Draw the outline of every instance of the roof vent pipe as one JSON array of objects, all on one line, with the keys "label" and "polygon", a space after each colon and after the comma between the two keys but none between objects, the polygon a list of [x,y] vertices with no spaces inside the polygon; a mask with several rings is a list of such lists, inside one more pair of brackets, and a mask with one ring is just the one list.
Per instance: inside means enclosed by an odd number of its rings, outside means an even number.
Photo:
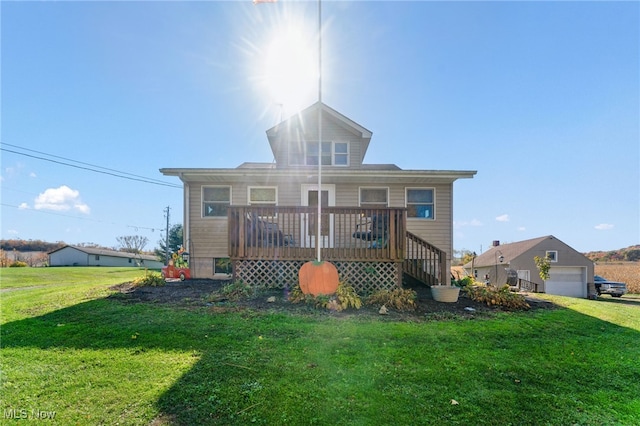
[{"label": "roof vent pipe", "polygon": [[500,245],[500,241],[498,240],[494,240],[492,244],[495,248],[496,247]]}]

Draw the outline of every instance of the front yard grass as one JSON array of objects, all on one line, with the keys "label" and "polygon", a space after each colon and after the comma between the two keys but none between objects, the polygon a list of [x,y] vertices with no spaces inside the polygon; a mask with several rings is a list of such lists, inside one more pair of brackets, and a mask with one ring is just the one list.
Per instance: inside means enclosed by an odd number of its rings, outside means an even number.
[{"label": "front yard grass", "polygon": [[[2,292],[1,359],[2,363],[0,424],[12,418],[35,418],[40,413],[54,413],[53,424],[142,424],[169,425],[217,424],[232,425],[259,424],[376,425],[393,424],[536,425],[640,425],[640,304],[548,297],[563,309],[498,314],[490,319],[405,322],[366,320],[354,315],[348,318],[251,311],[218,313],[206,307],[177,308],[165,305],[127,303],[109,293],[110,278],[80,279],[72,285],[65,285],[64,268],[48,268],[43,271],[59,270],[61,275],[42,284],[32,280],[31,288]],[[12,272],[6,269],[2,271],[3,289]],[[118,277],[122,283],[144,272],[130,272],[132,276]]]}]

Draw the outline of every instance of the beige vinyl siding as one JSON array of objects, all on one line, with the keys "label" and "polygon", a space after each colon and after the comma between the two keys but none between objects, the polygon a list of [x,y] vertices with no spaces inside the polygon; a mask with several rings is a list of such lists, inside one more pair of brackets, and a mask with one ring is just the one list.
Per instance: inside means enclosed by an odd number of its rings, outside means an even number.
[{"label": "beige vinyl siding", "polygon": [[[385,187],[389,189],[389,207],[406,207],[405,193],[407,187],[414,188],[433,188],[435,193],[435,219],[407,218],[407,230],[447,252],[449,258],[452,252],[452,184],[424,185],[412,185],[396,184],[387,186],[381,185],[372,185],[378,187]],[[358,206],[359,194],[359,188],[364,185],[352,184],[336,185],[336,206]]]},{"label": "beige vinyl siding", "polygon": [[[187,245],[187,250],[195,256],[192,260],[204,257],[226,257],[228,250],[228,229],[226,217],[202,217],[202,186],[208,186],[207,183],[191,183],[189,186],[189,205],[190,217],[189,236],[190,240],[186,241]],[[235,188],[232,188],[232,204],[237,196]],[[245,201],[246,199],[246,189],[245,191]]]},{"label": "beige vinyl siding", "polygon": [[285,206],[296,206],[300,205],[301,201],[301,185],[299,182],[290,181],[282,183],[282,182],[278,184],[278,205]]},{"label": "beige vinyl siding", "polygon": [[[348,166],[323,166],[328,167],[344,168],[347,167],[356,167],[360,165],[359,159],[363,156],[360,138],[337,123],[333,120],[328,120],[326,116],[323,117],[322,141],[327,142],[343,142],[348,143],[349,149],[349,162]],[[317,118],[312,118],[305,122],[306,133],[303,141],[298,134],[294,134],[291,138],[291,142],[287,143],[288,135],[284,134],[281,136],[279,142],[275,148],[274,155],[278,168],[299,167],[307,167],[303,165],[289,165],[289,158],[290,151],[294,151],[294,146],[299,144],[304,151],[304,145],[306,141],[313,142],[317,142],[318,138]]]},{"label": "beige vinyl siding", "polygon": [[[433,188],[435,193],[435,219],[407,218],[407,230],[419,236],[439,248],[447,252],[449,258],[452,252],[452,213],[451,209],[452,203],[452,184],[440,184],[442,185],[421,186],[424,188]],[[419,186],[409,186],[415,188]]]},{"label": "beige vinyl siding", "polygon": [[[405,192],[407,188],[433,188],[435,193],[435,219],[408,218],[406,229],[446,252],[449,259],[452,252],[452,184],[428,184],[422,185],[397,183],[391,185],[347,183],[322,182],[328,184],[335,184],[336,194],[336,207],[357,207],[359,202],[359,188],[368,186],[388,188],[389,207],[406,207]],[[192,264],[197,264],[196,274],[200,270],[212,274],[212,258],[228,257],[228,225],[225,217],[202,217],[202,186],[211,186],[206,182],[193,182],[188,185],[189,195],[189,235],[184,237],[191,239],[186,241],[188,249],[192,255]],[[244,182],[233,184],[231,189],[232,205],[247,205],[247,186],[277,186],[278,199],[276,203],[280,206],[299,206],[301,202],[301,184],[315,184],[316,174],[310,173],[305,181],[288,180],[275,183],[270,180],[265,172],[265,178],[249,183]]]}]

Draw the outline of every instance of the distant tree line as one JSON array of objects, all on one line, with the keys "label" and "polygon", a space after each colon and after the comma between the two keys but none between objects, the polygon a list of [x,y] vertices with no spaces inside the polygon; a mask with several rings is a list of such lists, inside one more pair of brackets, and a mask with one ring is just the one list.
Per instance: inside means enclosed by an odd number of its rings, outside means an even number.
[{"label": "distant tree line", "polygon": [[640,245],[635,245],[623,249],[607,251],[596,251],[585,253],[586,257],[595,262],[630,261],[640,261]]},{"label": "distant tree line", "polygon": [[0,249],[6,251],[32,252],[36,251],[41,252],[47,252],[55,250],[64,246],[67,243],[61,242],[50,243],[40,240],[23,240],[17,239],[15,240],[11,239],[9,240],[0,240]]}]

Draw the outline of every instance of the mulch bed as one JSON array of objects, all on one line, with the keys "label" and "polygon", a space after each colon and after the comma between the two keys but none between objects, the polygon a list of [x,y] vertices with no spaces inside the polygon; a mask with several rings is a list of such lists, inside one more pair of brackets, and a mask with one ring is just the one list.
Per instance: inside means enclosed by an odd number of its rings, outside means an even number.
[{"label": "mulch bed", "polygon": [[[184,307],[205,307],[214,312],[222,312],[248,310],[256,310],[292,312],[308,314],[328,315],[343,318],[358,316],[375,316],[387,320],[409,321],[413,320],[466,318],[470,319],[488,317],[493,313],[504,311],[498,307],[490,307],[485,304],[471,300],[462,293],[457,303],[436,302],[432,299],[429,287],[422,285],[409,286],[417,293],[417,308],[413,311],[399,312],[389,308],[387,315],[380,314],[377,306],[364,305],[360,310],[350,309],[339,312],[332,312],[301,303],[293,303],[287,300],[287,296],[284,290],[261,290],[256,296],[238,301],[228,301],[212,296],[231,281],[224,280],[193,279],[184,281],[168,281],[164,287],[134,287],[128,282],[111,287],[118,292],[115,297],[127,303],[145,303],[166,304]],[[556,308],[554,304],[529,295],[525,295],[532,310]]]}]

